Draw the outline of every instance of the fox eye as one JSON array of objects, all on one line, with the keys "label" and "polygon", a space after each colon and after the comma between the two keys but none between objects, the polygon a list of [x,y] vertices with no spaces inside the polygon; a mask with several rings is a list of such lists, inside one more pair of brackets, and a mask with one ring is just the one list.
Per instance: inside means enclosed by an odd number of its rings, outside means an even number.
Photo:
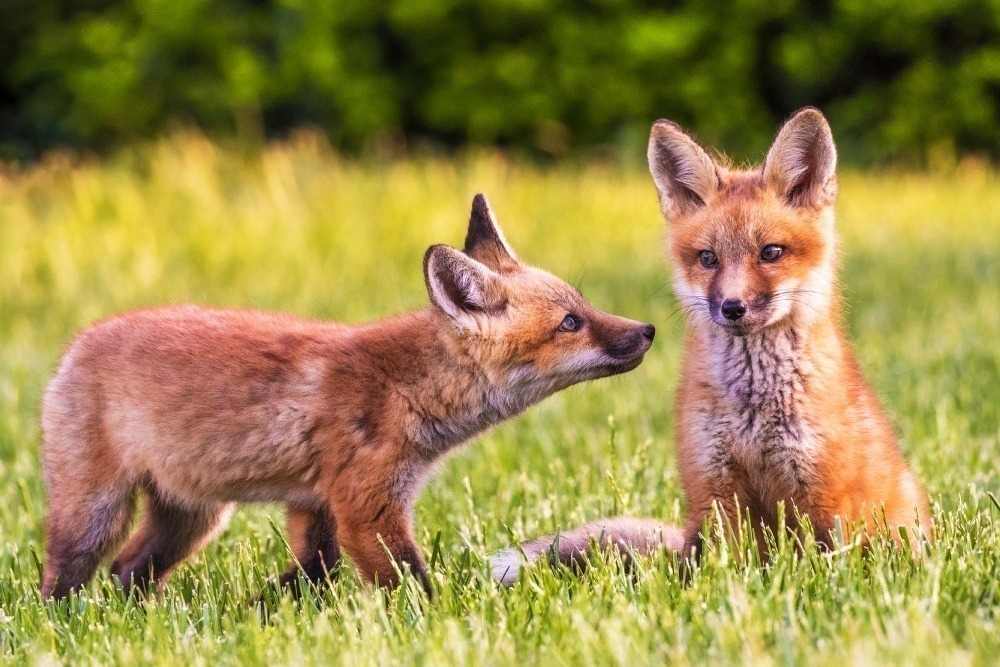
[{"label": "fox eye", "polygon": [[716,266],[718,262],[718,258],[714,252],[707,250],[703,250],[699,256],[699,260],[702,266],[706,268],[712,268]]},{"label": "fox eye", "polygon": [[783,253],[784,249],[780,246],[771,244],[773,245],[768,245],[763,248],[760,254],[760,259],[765,262],[775,262]]},{"label": "fox eye", "polygon": [[572,315],[566,315],[557,329],[563,332],[573,332],[578,330],[580,326],[580,320]]}]

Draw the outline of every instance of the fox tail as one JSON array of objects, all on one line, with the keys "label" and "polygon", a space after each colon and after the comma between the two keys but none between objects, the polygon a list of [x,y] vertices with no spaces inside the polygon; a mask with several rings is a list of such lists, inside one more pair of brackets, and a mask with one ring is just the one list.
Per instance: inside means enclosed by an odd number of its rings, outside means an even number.
[{"label": "fox tail", "polygon": [[655,520],[622,517],[595,521],[578,528],[522,543],[517,547],[509,548],[494,554],[490,559],[493,577],[498,582],[510,585],[516,581],[522,567],[530,565],[542,558],[548,557],[555,561],[581,570],[587,565],[589,554],[594,550],[616,549],[625,560],[635,555],[649,555],[665,549],[681,552],[684,541],[682,532],[678,527]]}]

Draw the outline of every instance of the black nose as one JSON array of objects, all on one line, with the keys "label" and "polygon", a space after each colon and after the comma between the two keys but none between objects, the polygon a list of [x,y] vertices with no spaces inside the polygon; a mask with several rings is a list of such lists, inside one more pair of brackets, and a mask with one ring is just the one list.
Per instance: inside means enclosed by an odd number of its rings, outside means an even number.
[{"label": "black nose", "polygon": [[723,301],[721,308],[722,313],[726,319],[733,320],[733,321],[738,320],[746,314],[747,308],[745,302],[733,299]]},{"label": "black nose", "polygon": [[654,338],[655,334],[655,327],[651,324],[646,324],[642,329],[642,333],[643,337],[652,342]]}]

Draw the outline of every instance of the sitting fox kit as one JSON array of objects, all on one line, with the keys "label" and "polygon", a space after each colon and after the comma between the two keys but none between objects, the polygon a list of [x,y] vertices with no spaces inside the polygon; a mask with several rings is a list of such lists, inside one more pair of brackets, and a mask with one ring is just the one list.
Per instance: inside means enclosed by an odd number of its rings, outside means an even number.
[{"label": "sitting fox kit", "polygon": [[[836,150],[827,121],[817,109],[803,109],[783,125],[760,170],[724,168],[672,121],[659,121],[652,127],[648,157],[662,212],[668,224],[668,246],[677,297],[688,317],[685,352],[676,405],[678,463],[689,514],[683,530],[646,520],[613,518],[559,535],[558,554],[563,562],[582,561],[592,538],[625,551],[647,552],[665,546],[689,555],[700,547],[702,525],[715,503],[733,524],[748,510],[761,546],[762,526],[777,529],[779,502],[793,521],[793,509],[808,516],[818,542],[828,544],[838,523],[846,530],[863,520],[866,531],[907,529],[912,545],[930,532],[927,498],[901,455],[891,425],[861,373],[840,326],[840,298],[836,287],[834,215]],[[497,578],[514,580],[521,560],[510,550],[493,561]],[[522,546],[529,561],[545,554],[554,541],[547,537]]]},{"label": "sitting fox kit", "polygon": [[[428,249],[423,266],[432,308],[361,326],[345,326],[252,311],[175,307],[127,313],[89,327],[71,344],[45,395],[42,414],[44,478],[48,489],[47,556],[41,589],[44,596],[62,597],[87,582],[103,560],[118,551],[110,570],[124,586],[144,589],[161,580],[220,531],[236,502],[279,501],[287,504],[288,528],[296,561],[281,579],[286,583],[302,573],[316,584],[325,580],[345,550],[368,580],[390,587],[398,583],[397,568],[406,565],[427,586],[426,569],[411,531],[412,506],[436,460],[461,442],[571,384],[629,371],[640,364],[654,337],[653,326],[596,311],[576,290],[546,272],[522,264],[508,246],[482,194],[474,200],[464,252],[440,244]],[[141,525],[124,547],[139,491],[148,496]]]}]

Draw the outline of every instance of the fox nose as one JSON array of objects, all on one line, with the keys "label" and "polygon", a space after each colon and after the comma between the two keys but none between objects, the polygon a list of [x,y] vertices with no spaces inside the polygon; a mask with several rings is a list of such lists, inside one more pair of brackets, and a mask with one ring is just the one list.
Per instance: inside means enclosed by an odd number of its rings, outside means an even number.
[{"label": "fox nose", "polygon": [[746,314],[747,310],[746,303],[741,300],[732,299],[723,301],[721,308],[722,314],[726,319],[734,321],[738,320]]},{"label": "fox nose", "polygon": [[642,329],[642,336],[649,341],[652,342],[654,338],[655,334],[655,327],[651,324],[646,324]]}]

